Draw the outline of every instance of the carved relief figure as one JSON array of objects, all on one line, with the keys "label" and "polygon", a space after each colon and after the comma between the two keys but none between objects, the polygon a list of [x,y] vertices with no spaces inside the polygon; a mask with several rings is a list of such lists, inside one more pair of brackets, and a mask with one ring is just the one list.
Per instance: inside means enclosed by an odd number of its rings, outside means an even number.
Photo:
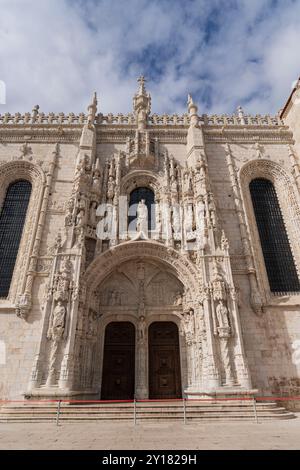
[{"label": "carved relief figure", "polygon": [[50,340],[56,341],[60,341],[63,337],[65,329],[65,327],[66,309],[61,300],[58,300],[57,304],[53,311],[51,316],[48,330],[47,337]]}]

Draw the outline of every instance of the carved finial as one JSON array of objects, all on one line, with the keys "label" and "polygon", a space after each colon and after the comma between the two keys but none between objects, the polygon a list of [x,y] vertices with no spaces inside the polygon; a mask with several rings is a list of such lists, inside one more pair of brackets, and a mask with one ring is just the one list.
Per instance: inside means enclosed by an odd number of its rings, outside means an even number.
[{"label": "carved finial", "polygon": [[98,93],[94,92],[92,102],[89,104],[88,109],[88,125],[94,124],[95,117],[97,112],[97,105],[98,103],[97,98],[97,94]]},{"label": "carved finial", "polygon": [[237,109],[237,113],[241,123],[243,126],[245,123],[245,117],[243,109],[240,105]]},{"label": "carved finial", "polygon": [[224,251],[228,251],[229,247],[228,239],[227,238],[225,234],[224,230],[222,230],[221,241],[221,249]]},{"label": "carved finial", "polygon": [[39,112],[39,105],[35,105],[32,110],[31,119],[32,122],[35,122]]},{"label": "carved finial", "polygon": [[189,93],[188,95],[188,99],[187,103],[188,107],[188,110],[190,117],[191,126],[196,126],[199,122],[199,118],[197,113],[198,109],[198,108],[194,102],[191,95]]},{"label": "carved finial", "polygon": [[194,103],[191,95],[189,93],[188,95],[188,101],[187,102],[188,106],[195,104]]},{"label": "carved finial", "polygon": [[146,93],[145,84],[145,80],[144,76],[140,76],[138,80],[139,88],[138,92],[134,95],[133,102],[133,107],[137,122],[138,126],[138,129],[143,130],[147,126],[147,122],[151,109],[151,97],[149,93]]},{"label": "carved finial", "polygon": [[146,94],[145,84],[146,80],[144,76],[142,74],[137,80],[139,84],[139,88],[138,93],[140,95]]}]

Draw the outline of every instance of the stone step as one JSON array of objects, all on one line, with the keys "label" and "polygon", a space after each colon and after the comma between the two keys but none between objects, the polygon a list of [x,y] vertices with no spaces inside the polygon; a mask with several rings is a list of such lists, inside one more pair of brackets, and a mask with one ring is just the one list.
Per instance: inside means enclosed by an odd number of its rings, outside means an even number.
[{"label": "stone step", "polygon": [[[213,419],[220,420],[234,420],[238,419],[251,420],[255,419],[253,402],[239,401],[232,401],[228,400],[208,403],[195,401],[187,402],[185,411],[187,420],[209,420]],[[124,404],[100,403],[102,404],[84,405],[61,405],[60,412],[60,420],[65,422],[82,421],[114,421],[133,420],[134,416],[134,403],[128,403]],[[33,404],[27,403],[21,405],[11,404],[3,405],[0,409],[0,422],[30,422],[53,421],[56,419],[57,411],[57,404]],[[136,419],[142,421],[183,420],[184,412],[182,402],[163,402],[138,402],[136,406]],[[256,415],[260,420],[279,419],[289,419],[294,417],[294,415],[282,407],[273,402],[256,403]]]}]

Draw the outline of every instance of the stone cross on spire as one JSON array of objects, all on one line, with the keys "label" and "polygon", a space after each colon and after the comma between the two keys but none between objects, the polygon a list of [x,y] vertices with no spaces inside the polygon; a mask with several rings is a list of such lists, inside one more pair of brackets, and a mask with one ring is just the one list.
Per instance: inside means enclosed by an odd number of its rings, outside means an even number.
[{"label": "stone cross on spire", "polygon": [[146,92],[145,85],[146,80],[142,74],[137,80],[139,84],[139,88],[138,92],[134,95],[133,102],[133,107],[137,122],[138,126],[138,129],[142,130],[146,128],[147,124],[148,117],[150,113],[151,109],[151,99],[150,94]]}]

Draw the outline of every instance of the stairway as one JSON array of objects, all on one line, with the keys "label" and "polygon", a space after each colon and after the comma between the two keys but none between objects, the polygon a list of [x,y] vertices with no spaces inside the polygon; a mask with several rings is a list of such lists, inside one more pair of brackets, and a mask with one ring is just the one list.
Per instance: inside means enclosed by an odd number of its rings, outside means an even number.
[{"label": "stairway", "polygon": [[[186,402],[184,413],[183,401],[159,401],[137,402],[135,407],[133,402],[122,403],[118,402],[75,404],[60,403],[59,423],[104,421],[117,422],[134,422],[136,416],[136,423],[184,421],[184,414],[187,423],[227,421],[261,421],[281,419],[290,419],[295,417],[292,413],[272,402],[256,402],[255,408],[253,401],[228,400],[200,401],[192,400]],[[0,406],[0,423],[49,422],[56,422],[58,407],[56,403],[33,403],[29,401],[21,405],[10,403]]]}]

